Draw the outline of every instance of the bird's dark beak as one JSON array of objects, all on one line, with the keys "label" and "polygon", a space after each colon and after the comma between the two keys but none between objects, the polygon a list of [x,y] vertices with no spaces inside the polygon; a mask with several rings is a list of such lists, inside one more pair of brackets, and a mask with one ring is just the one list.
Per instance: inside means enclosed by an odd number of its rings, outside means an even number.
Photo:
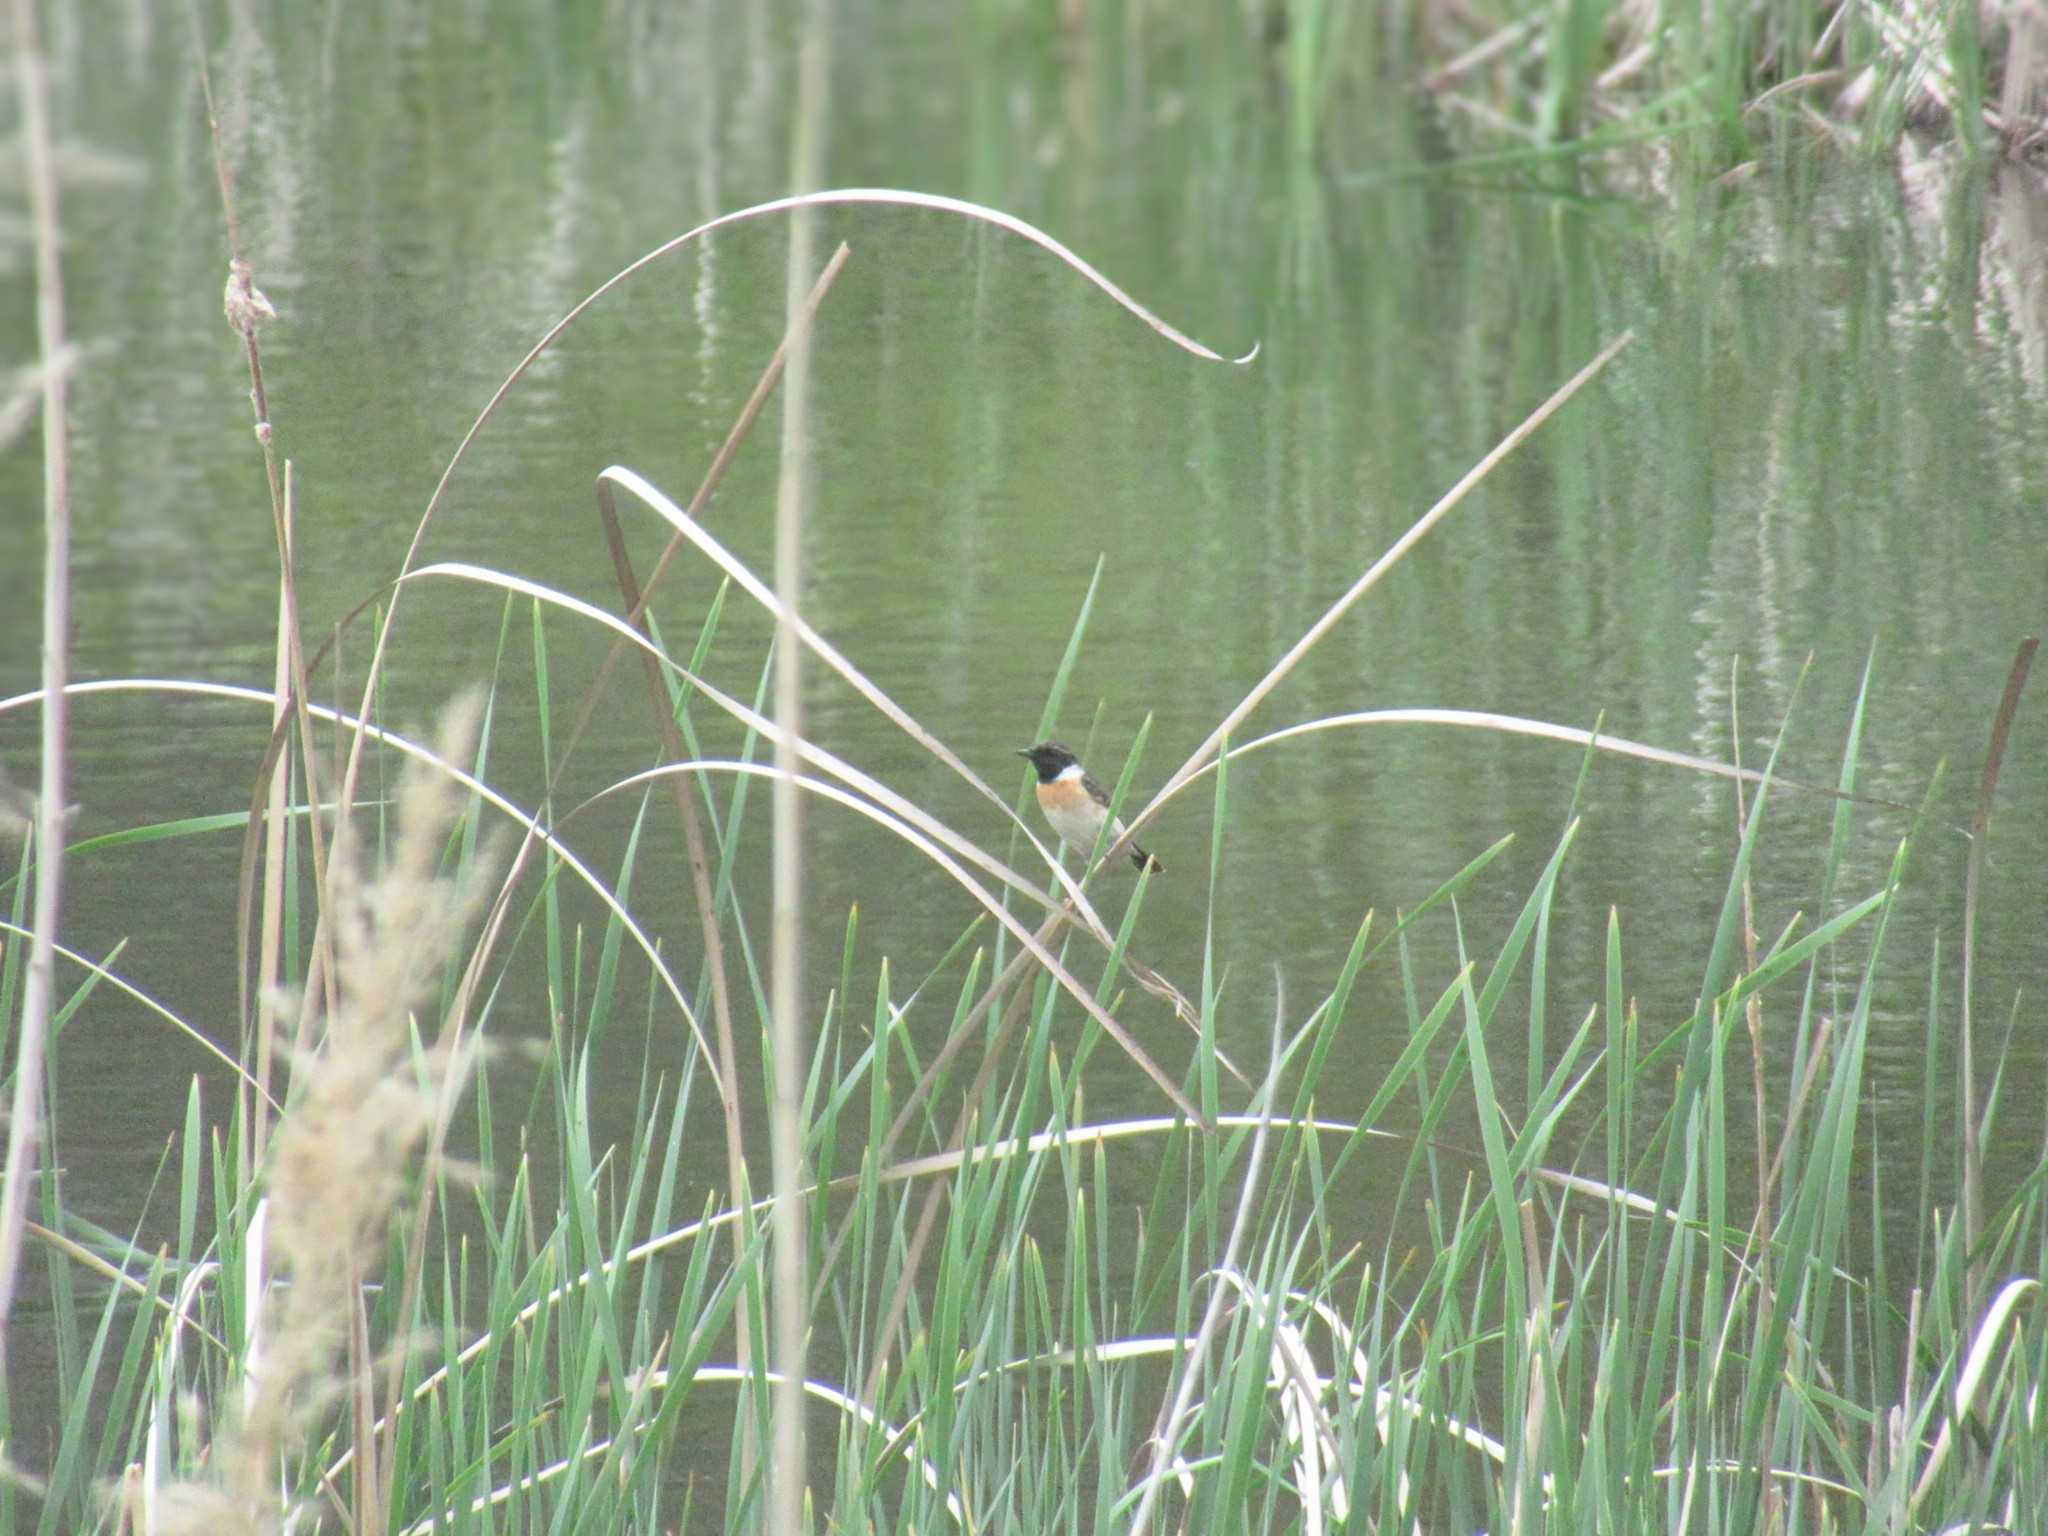
[{"label": "bird's dark beak", "polygon": [[1014,754],[1020,757],[1028,759],[1033,755],[1032,749],[1020,749]]}]

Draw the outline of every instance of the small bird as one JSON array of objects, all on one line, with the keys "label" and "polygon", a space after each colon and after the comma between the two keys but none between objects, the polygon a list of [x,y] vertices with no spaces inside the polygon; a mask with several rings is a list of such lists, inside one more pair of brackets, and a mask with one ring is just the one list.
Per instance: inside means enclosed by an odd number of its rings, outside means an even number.
[{"label": "small bird", "polygon": [[[1016,753],[1030,761],[1038,776],[1035,795],[1047,820],[1062,840],[1086,856],[1093,851],[1109,812],[1110,796],[1096,780],[1085,772],[1073,751],[1061,743],[1048,741]],[[1127,849],[1136,867],[1162,873],[1163,864],[1134,843]],[[1115,822],[1110,837],[1111,842],[1123,836],[1126,828],[1120,819]]]}]

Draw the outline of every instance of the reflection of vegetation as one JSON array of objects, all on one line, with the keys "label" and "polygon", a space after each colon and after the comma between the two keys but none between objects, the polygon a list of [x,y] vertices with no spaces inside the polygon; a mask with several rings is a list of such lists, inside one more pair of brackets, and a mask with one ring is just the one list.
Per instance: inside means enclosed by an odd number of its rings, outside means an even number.
[{"label": "reflection of vegetation", "polygon": [[2016,90],[1997,106],[1987,105],[1985,81],[1998,75],[2007,50],[2022,77],[2034,56],[2040,19],[2023,6],[2008,9],[2011,24],[1987,50],[1977,35],[1977,6],[1939,5],[1926,0],[1831,6],[1773,0],[1709,7],[1573,0],[1556,6],[1478,8],[1472,36],[1458,40],[1456,57],[1434,67],[1427,81],[1438,97],[1480,127],[1481,136],[1540,145],[1563,145],[1585,136],[1663,129],[1690,146],[1709,169],[1758,158],[1794,135],[1845,140],[1873,153],[1890,149],[1907,123],[1948,130],[1972,150],[1999,139],[2016,148],[2039,129],[2038,107]]},{"label": "reflection of vegetation", "polygon": [[[1663,6],[1647,0],[1481,0],[1478,4],[1364,6],[1353,0],[1214,0],[1131,22],[1135,9],[1111,0],[1064,7],[1069,37],[1085,50],[1128,50],[1156,58],[1192,44],[1213,60],[1206,85],[1238,97],[1267,74],[1285,91],[1286,141],[1297,156],[1342,151],[1356,107],[1420,85],[1460,124],[1469,152],[1492,153],[1511,146],[1548,152],[1589,141],[1609,145],[1665,137],[1683,144],[1705,169],[1717,170],[1770,153],[1792,135],[1846,141],[1872,153],[1889,150],[1908,125],[1949,132],[1971,151],[2036,149],[2044,140],[2043,87],[2048,84],[2048,24],[2037,7],[1905,0],[1815,4],[1808,0],[1737,0],[1736,4]],[[991,0],[976,10],[1012,14],[1016,8]]]}]

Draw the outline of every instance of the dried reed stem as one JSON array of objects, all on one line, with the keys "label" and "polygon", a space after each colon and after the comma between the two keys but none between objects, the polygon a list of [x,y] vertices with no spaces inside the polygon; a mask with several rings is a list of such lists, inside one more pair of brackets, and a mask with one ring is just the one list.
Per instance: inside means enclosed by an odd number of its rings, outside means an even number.
[{"label": "dried reed stem", "polygon": [[4,1185],[0,1185],[0,1392],[7,1389],[7,1332],[22,1251],[28,1185],[37,1168],[44,1055],[55,988],[55,945],[60,916],[65,808],[69,607],[69,518],[64,305],[59,254],[61,224],[46,71],[35,0],[13,0],[15,58],[36,263],[38,344],[41,356],[45,539],[43,607],[42,722],[34,924],[16,1061]]},{"label": "dried reed stem", "polygon": [[1957,1072],[1963,1145],[1962,1209],[1965,1251],[1973,1255],[1965,1282],[1966,1312],[1972,1319],[1980,1313],[1986,1294],[1984,1263],[1978,1249],[1984,1222],[1982,1126],[1975,1075],[1973,999],[1977,916],[1985,846],[1988,840],[1996,791],[2014,720],[2039,643],[2039,636],[2026,636],[2017,647],[1993,723],[1979,786],[1965,870],[1960,1017]]},{"label": "dried reed stem", "polygon": [[[776,516],[775,571],[779,607],[775,654],[776,775],[772,800],[771,1057],[773,1066],[770,1141],[775,1200],[771,1218],[773,1265],[772,1355],[775,1374],[766,1530],[794,1536],[803,1529],[806,1459],[803,1393],[809,1320],[803,1154],[803,1094],[808,1056],[800,963],[802,933],[801,764],[796,743],[802,732],[802,640],[796,620],[802,597],[802,543],[811,490],[809,419],[812,332],[803,317],[815,267],[815,214],[803,207],[792,218],[786,274],[786,307],[790,322]],[[799,192],[814,190],[822,179],[832,0],[811,0],[804,20],[792,151],[792,179]]]},{"label": "dried reed stem", "polygon": [[[222,141],[201,19],[195,7],[190,14],[199,76],[230,258],[222,305],[225,318],[243,343],[256,438],[262,453],[280,567],[277,704],[273,729],[288,707],[293,709],[308,805],[320,802],[307,666],[301,632],[293,550],[291,468],[276,450],[258,338],[259,327],[276,319],[276,311],[254,282],[254,270],[242,248],[233,173]],[[240,1015],[248,1031],[253,1007],[257,1066],[250,1108],[252,1135],[241,1142],[244,1179],[263,1156],[267,1140],[278,963],[282,948],[282,815],[292,770],[290,733],[280,732],[279,750],[264,764],[267,775],[264,897],[259,964],[254,986],[250,988],[246,922],[237,926],[243,937],[237,977],[244,990]],[[332,976],[334,961],[324,917],[316,926],[311,972],[320,985],[307,987],[294,1045],[303,1051],[311,1037],[313,999],[319,995],[330,1013],[338,1006]],[[323,904],[328,885],[328,852],[317,816],[307,820],[316,896]]]}]

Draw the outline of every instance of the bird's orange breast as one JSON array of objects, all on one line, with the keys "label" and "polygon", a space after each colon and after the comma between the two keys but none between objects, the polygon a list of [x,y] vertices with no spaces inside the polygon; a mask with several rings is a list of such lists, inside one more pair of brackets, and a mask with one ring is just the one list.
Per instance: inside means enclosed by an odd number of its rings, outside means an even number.
[{"label": "bird's orange breast", "polygon": [[1078,778],[1061,778],[1048,782],[1041,782],[1036,787],[1037,798],[1043,810],[1048,814],[1076,815],[1099,809]]}]

